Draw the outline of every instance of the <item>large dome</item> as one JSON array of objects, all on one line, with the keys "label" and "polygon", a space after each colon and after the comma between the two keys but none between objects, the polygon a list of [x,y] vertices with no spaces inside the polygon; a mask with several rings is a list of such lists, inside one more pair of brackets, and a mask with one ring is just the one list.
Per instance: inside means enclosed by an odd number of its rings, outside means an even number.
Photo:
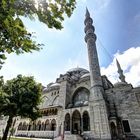
[{"label": "large dome", "polygon": [[83,68],[76,67],[78,68],[73,68],[67,71],[68,72],[81,72],[88,73],[89,71]]}]

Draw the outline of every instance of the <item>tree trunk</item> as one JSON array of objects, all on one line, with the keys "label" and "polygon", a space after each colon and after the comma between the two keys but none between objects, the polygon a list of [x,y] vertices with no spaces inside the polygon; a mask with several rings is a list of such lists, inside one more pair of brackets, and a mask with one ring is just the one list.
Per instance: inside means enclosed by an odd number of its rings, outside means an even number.
[{"label": "tree trunk", "polygon": [[2,140],[7,140],[8,133],[10,128],[12,124],[13,118],[13,116],[9,116],[7,123],[6,128],[3,135]]}]

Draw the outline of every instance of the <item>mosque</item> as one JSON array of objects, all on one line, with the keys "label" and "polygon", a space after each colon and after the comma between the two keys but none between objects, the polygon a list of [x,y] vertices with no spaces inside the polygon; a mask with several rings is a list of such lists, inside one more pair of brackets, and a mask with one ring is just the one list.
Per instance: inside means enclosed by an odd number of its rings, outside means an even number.
[{"label": "mosque", "polygon": [[[117,59],[116,62],[116,66],[118,69],[118,71],[120,82],[112,84],[105,75],[101,76],[100,72],[100,68],[98,60],[98,56],[96,46],[96,36],[94,32],[94,26],[92,25],[93,21],[88,10],[86,10],[85,25],[85,41],[87,45],[88,53],[89,67],[89,71],[85,69],[81,68],[74,68],[69,70],[64,74],[60,74],[55,83],[51,83],[44,87],[42,95],[43,102],[40,106],[40,110],[42,113],[42,117],[37,120],[33,122],[26,118],[16,118],[16,122],[14,124],[15,129],[16,127],[15,136],[29,137],[48,138],[58,140],[112,140],[119,140],[123,139],[130,140],[138,140],[140,137],[140,87],[135,88],[130,84],[125,81],[125,77],[122,69]],[[0,128],[5,123],[0,121]]]}]

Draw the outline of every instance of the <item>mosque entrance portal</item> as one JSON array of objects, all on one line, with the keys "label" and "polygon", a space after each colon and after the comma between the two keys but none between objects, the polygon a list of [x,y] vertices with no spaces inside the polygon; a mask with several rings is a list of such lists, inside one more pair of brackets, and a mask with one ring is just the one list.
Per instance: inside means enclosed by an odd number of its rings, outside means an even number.
[{"label": "mosque entrance portal", "polygon": [[81,134],[81,117],[80,113],[76,110],[76,112],[75,110],[72,116],[72,133],[75,134]]}]

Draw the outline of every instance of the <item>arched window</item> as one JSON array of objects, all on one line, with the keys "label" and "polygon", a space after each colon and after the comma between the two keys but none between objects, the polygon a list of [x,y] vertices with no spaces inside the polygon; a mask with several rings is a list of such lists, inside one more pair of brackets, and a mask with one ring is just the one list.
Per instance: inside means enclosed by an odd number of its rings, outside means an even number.
[{"label": "arched window", "polygon": [[20,122],[20,124],[18,126],[18,130],[22,130],[22,122]]},{"label": "arched window", "polygon": [[129,133],[131,132],[130,125],[129,126],[129,121],[127,120],[122,120],[123,128],[124,128],[124,132]]},{"label": "arched window", "polygon": [[45,130],[50,130],[50,127],[49,120],[46,120],[45,123]]},{"label": "arched window", "polygon": [[114,123],[115,122],[111,122],[110,126],[111,128],[111,134],[112,138],[115,138],[117,135],[117,129]]},{"label": "arched window", "polygon": [[42,111],[42,115],[45,116],[46,111]]},{"label": "arched window", "polygon": [[41,129],[41,121],[38,121],[37,125],[36,130],[40,131]]},{"label": "arched window", "polygon": [[44,112],[44,116],[48,116],[48,110],[45,110]]},{"label": "arched window", "polygon": [[49,113],[49,115],[52,115],[52,110],[50,108]]},{"label": "arched window", "polygon": [[89,131],[90,129],[90,121],[89,116],[87,111],[86,110],[83,114],[83,131]]},{"label": "arched window", "polygon": [[78,89],[77,89],[74,94],[73,98],[73,102],[72,100],[74,106],[76,107],[88,105],[89,97],[89,90],[83,87],[82,87]]},{"label": "arched window", "polygon": [[56,129],[56,120],[54,118],[51,122],[51,131],[55,131]]},{"label": "arched window", "polygon": [[70,114],[68,112],[65,116],[65,131],[70,131]]},{"label": "arched window", "polygon": [[54,112],[55,114],[56,116],[58,111],[57,109],[57,107]]},{"label": "arched window", "polygon": [[55,112],[53,108],[52,111],[52,115],[55,115]]}]

